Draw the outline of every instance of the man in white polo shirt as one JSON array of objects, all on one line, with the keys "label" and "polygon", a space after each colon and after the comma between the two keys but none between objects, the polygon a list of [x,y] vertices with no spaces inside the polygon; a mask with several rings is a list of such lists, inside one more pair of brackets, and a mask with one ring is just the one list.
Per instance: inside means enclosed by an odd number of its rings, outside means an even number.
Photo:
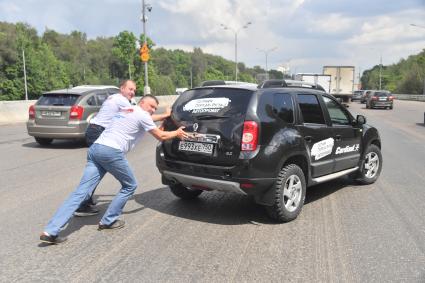
[{"label": "man in white polo shirt", "polygon": [[51,244],[59,244],[67,239],[58,235],[61,229],[70,219],[75,211],[84,200],[88,199],[93,191],[107,172],[114,176],[120,183],[122,187],[109,206],[98,226],[98,230],[123,228],[125,222],[117,218],[121,215],[122,210],[128,199],[134,192],[138,185],[126,158],[126,153],[132,149],[147,131],[159,140],[166,140],[175,138],[184,139],[189,136],[184,132],[182,127],[174,131],[164,131],[156,127],[155,123],[152,119],[152,115],[158,107],[158,100],[153,96],[147,95],[142,98],[137,106],[131,106],[124,109],[115,115],[111,124],[88,150],[87,163],[79,185],[76,189],[61,206],[53,217],[46,226],[44,231],[40,237],[40,241]]}]

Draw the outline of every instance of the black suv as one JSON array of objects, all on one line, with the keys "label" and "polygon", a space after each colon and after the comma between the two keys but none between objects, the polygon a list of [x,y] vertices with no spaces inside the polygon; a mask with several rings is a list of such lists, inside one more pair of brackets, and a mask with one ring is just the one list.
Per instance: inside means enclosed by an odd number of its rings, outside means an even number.
[{"label": "black suv", "polygon": [[280,222],[286,222],[295,219],[301,211],[304,201],[307,187],[346,175],[350,175],[361,183],[368,184],[375,182],[380,174],[382,166],[381,143],[377,129],[368,125],[364,116],[359,115],[355,118],[329,94],[313,89],[290,87],[256,89],[233,86],[213,86],[189,90],[179,96],[172,108],[173,114],[164,125],[166,130],[172,130],[184,125],[191,135],[190,139],[182,141],[176,139],[159,143],[156,155],[156,164],[162,175],[162,182],[167,185],[176,196],[185,199],[195,198],[205,190],[215,190],[227,192],[236,192],[253,196],[256,202],[265,206],[270,216]]}]

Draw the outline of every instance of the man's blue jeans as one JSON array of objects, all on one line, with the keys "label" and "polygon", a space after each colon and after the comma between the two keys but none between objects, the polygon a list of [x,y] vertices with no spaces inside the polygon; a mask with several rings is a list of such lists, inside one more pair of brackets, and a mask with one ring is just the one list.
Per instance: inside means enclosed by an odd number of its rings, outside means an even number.
[{"label": "man's blue jeans", "polygon": [[106,146],[94,143],[89,149],[87,156],[87,163],[79,185],[57,211],[46,227],[44,231],[53,236],[56,236],[64,225],[68,222],[82,202],[90,197],[93,191],[107,172],[113,175],[120,183],[122,188],[112,201],[100,222],[105,225],[111,225],[121,215],[122,210],[128,199],[134,192],[137,187],[137,182],[128,163],[124,153],[122,151]]}]

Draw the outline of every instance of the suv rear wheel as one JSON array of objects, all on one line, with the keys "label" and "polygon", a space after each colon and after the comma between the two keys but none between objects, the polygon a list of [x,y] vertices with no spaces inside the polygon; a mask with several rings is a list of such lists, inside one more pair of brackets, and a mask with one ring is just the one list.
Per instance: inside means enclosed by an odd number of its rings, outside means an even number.
[{"label": "suv rear wheel", "polygon": [[375,182],[378,178],[382,169],[382,157],[381,152],[378,146],[371,144],[365,152],[365,156],[360,169],[357,176],[357,181],[362,184],[371,184]]},{"label": "suv rear wheel", "polygon": [[265,207],[270,217],[280,222],[288,222],[295,219],[300,213],[305,200],[306,188],[305,176],[300,167],[294,164],[291,164],[283,167],[279,174],[274,188],[275,192],[274,205]]},{"label": "suv rear wheel", "polygon": [[176,196],[182,199],[193,199],[199,196],[202,192],[201,190],[193,190],[186,187],[181,184],[172,184],[174,185],[169,185],[171,192]]},{"label": "suv rear wheel", "polygon": [[36,142],[40,145],[45,146],[47,146],[51,144],[53,140],[54,139],[47,138],[43,138],[35,137]]}]

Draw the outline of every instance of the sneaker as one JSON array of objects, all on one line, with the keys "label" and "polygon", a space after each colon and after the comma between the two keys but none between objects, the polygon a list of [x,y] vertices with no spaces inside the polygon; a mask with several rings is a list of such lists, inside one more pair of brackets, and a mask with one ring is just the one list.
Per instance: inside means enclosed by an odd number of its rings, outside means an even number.
[{"label": "sneaker", "polygon": [[46,233],[42,233],[44,234],[40,235],[40,241],[44,243],[52,244],[52,245],[56,244],[60,244],[66,241],[67,239],[66,237],[62,237],[56,236],[47,235]]},{"label": "sneaker", "polygon": [[117,220],[112,223],[113,224],[107,225],[99,223],[98,229],[100,232],[100,230],[117,229],[123,228],[125,224],[125,221],[121,220]]},{"label": "sneaker", "polygon": [[79,208],[74,212],[74,215],[77,216],[81,217],[97,215],[99,212],[99,210],[94,206],[90,205],[86,205]]}]

